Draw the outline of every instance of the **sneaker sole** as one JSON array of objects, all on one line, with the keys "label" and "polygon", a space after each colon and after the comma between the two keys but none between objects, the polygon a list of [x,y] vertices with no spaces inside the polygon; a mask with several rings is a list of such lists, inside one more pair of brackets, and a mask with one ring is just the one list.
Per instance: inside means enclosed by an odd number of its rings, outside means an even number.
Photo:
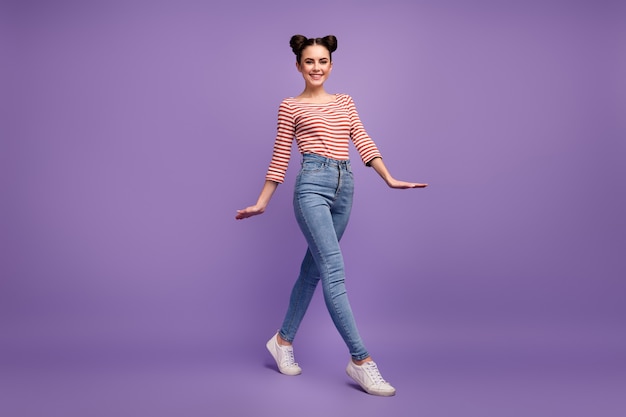
[{"label": "sneaker sole", "polygon": [[395,396],[396,392],[394,388],[394,391],[379,391],[371,390],[366,387],[363,385],[356,379],[350,374],[348,370],[346,370],[346,374],[355,382],[361,387],[363,391],[370,395],[377,396],[381,396],[386,397]]}]

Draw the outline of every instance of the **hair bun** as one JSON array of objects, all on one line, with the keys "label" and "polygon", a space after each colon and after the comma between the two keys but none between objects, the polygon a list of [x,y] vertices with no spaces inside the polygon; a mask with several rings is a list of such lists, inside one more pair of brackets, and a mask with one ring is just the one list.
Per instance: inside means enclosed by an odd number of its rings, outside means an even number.
[{"label": "hair bun", "polygon": [[331,53],[336,51],[338,46],[337,39],[334,35],[328,35],[322,38],[323,45],[324,44],[328,49]]},{"label": "hair bun", "polygon": [[293,36],[292,36],[290,40],[290,46],[294,54],[298,56],[301,52],[305,44],[308,40],[308,38],[302,35],[298,34]]}]

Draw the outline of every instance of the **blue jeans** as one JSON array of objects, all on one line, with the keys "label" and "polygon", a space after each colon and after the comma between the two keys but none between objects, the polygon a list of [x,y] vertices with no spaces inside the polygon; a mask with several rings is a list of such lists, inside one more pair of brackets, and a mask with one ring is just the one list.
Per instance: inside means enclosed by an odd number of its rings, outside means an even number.
[{"label": "blue jeans", "polygon": [[293,203],[297,221],[308,243],[308,248],[302,263],[299,276],[292,290],[289,306],[282,326],[279,332],[284,340],[292,342],[313,296],[317,284],[321,277],[325,304],[336,327],[349,349],[351,356],[356,360],[362,360],[369,356],[357,329],[346,291],[345,282],[344,262],[339,243],[347,225],[351,209],[354,186],[352,173],[349,161],[340,161],[312,154],[304,154],[301,169],[296,179]]}]

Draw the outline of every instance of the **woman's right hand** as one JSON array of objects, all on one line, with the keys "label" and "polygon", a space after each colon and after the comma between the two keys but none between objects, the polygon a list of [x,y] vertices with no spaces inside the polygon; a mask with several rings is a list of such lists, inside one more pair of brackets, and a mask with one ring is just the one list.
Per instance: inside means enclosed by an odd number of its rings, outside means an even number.
[{"label": "woman's right hand", "polygon": [[237,213],[235,219],[239,220],[258,215],[263,213],[276,189],[278,184],[275,182],[270,180],[266,180],[256,204],[241,210],[237,210]]},{"label": "woman's right hand", "polygon": [[240,220],[257,215],[262,214],[265,210],[265,208],[258,205],[254,205],[241,210],[237,210],[237,214],[235,218],[235,219]]}]

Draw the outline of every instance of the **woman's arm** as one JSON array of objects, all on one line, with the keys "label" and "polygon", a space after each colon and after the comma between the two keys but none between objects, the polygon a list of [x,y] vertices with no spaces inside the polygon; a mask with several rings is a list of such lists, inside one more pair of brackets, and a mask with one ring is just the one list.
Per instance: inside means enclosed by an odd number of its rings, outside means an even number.
[{"label": "woman's arm", "polygon": [[279,183],[270,180],[266,180],[259,196],[256,204],[241,210],[237,210],[237,214],[235,218],[238,220],[244,219],[252,216],[262,214],[265,210],[271,199]]},{"label": "woman's arm", "polygon": [[369,165],[376,171],[387,184],[389,187],[398,189],[417,188],[423,188],[427,186],[427,184],[419,183],[413,183],[402,181],[397,180],[390,174],[383,161],[381,157],[377,157],[370,161]]}]

